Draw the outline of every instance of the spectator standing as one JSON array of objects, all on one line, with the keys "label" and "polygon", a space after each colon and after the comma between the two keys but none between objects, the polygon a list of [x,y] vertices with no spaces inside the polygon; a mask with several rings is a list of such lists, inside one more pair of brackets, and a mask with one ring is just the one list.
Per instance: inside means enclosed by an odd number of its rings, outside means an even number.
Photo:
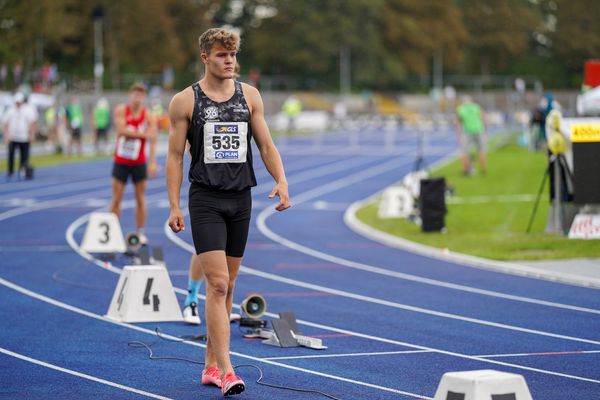
[{"label": "spectator standing", "polygon": [[470,96],[464,96],[463,100],[457,109],[457,133],[462,153],[462,162],[463,174],[467,176],[472,173],[472,167],[471,156],[473,147],[478,154],[479,162],[479,169],[481,174],[486,174],[485,135],[485,123],[482,111],[479,105],[472,100]]},{"label": "spectator standing", "polygon": [[24,170],[28,165],[30,146],[33,140],[37,125],[37,111],[32,107],[25,103],[25,97],[22,92],[17,92],[14,96],[15,105],[7,111],[2,121],[5,135],[5,140],[8,145],[8,157],[7,180],[11,180],[14,172],[14,156],[17,148],[19,149],[20,157],[19,171]]}]

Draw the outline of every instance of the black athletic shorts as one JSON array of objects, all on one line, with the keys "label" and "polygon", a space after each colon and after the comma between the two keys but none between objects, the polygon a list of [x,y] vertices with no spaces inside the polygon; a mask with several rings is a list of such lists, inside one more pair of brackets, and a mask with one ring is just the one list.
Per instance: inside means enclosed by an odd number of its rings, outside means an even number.
[{"label": "black athletic shorts", "polygon": [[107,139],[108,133],[108,128],[97,128],[96,131],[96,138],[99,139]]},{"label": "black athletic shorts", "polygon": [[131,166],[114,163],[113,165],[112,176],[118,180],[125,183],[128,181],[128,177],[131,176],[133,182],[136,183],[141,181],[147,178],[147,168],[146,164],[138,165]]},{"label": "black athletic shorts", "polygon": [[76,140],[80,140],[81,138],[81,128],[73,128],[72,127],[71,132],[72,139]]},{"label": "black athletic shorts", "polygon": [[238,257],[243,256],[247,240],[251,215],[252,201],[250,189],[239,191],[216,191],[193,183],[189,190],[189,200],[188,205],[189,209],[191,230],[195,248],[197,254],[215,250],[224,250],[227,256]]}]

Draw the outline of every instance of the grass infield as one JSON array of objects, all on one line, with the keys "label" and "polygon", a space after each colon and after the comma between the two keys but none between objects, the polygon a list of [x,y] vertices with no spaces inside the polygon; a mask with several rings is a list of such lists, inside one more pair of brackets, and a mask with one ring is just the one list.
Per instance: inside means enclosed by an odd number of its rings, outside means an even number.
[{"label": "grass infield", "polygon": [[377,215],[379,199],[360,209],[356,215],[361,221],[377,229],[412,241],[439,248],[496,260],[517,260],[595,258],[600,257],[599,240],[570,240],[565,236],[544,234],[549,206],[549,186],[546,182],[532,227],[531,234],[526,232],[537,194],[547,166],[546,154],[540,152],[532,153],[511,143],[488,154],[488,175],[462,176],[459,159],[430,173],[435,177],[445,177],[447,185],[453,188],[455,194],[447,199],[446,233],[423,233],[417,225],[405,219],[379,219]]},{"label": "grass infield", "polygon": [[[30,155],[29,164],[36,168],[72,163],[78,163],[110,158],[113,154],[107,155],[75,155],[53,154],[46,154],[44,155]],[[7,163],[6,159],[0,160],[0,172],[7,172]],[[15,170],[19,165],[19,159],[20,155],[17,150],[15,157]]]}]

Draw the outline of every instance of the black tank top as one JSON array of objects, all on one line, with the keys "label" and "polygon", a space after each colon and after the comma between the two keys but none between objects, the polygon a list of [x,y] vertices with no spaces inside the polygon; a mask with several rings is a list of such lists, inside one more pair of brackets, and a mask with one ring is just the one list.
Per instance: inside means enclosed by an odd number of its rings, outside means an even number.
[{"label": "black tank top", "polygon": [[203,92],[198,82],[192,85],[194,93],[194,109],[192,119],[187,134],[187,139],[190,143],[192,159],[189,172],[189,181],[194,184],[220,191],[241,191],[257,185],[253,168],[252,149],[251,144],[252,132],[250,124],[250,111],[243,94],[241,83],[234,80],[235,88],[234,94],[229,100],[220,103],[212,100]]}]

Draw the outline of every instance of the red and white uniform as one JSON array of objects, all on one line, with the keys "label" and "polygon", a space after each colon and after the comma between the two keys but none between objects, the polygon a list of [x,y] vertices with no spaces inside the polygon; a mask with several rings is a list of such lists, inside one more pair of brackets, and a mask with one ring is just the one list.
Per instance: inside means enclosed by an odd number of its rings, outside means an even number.
[{"label": "red and white uniform", "polygon": [[[123,136],[118,137],[115,152],[114,161],[118,164],[131,166],[136,165],[142,165],[146,163],[146,158],[145,149],[146,139],[138,138],[130,138]],[[125,109],[126,130],[133,132],[144,132],[148,126],[148,122],[146,117],[147,113],[146,109],[144,107],[136,118],[133,116],[129,105],[127,105]]]}]

